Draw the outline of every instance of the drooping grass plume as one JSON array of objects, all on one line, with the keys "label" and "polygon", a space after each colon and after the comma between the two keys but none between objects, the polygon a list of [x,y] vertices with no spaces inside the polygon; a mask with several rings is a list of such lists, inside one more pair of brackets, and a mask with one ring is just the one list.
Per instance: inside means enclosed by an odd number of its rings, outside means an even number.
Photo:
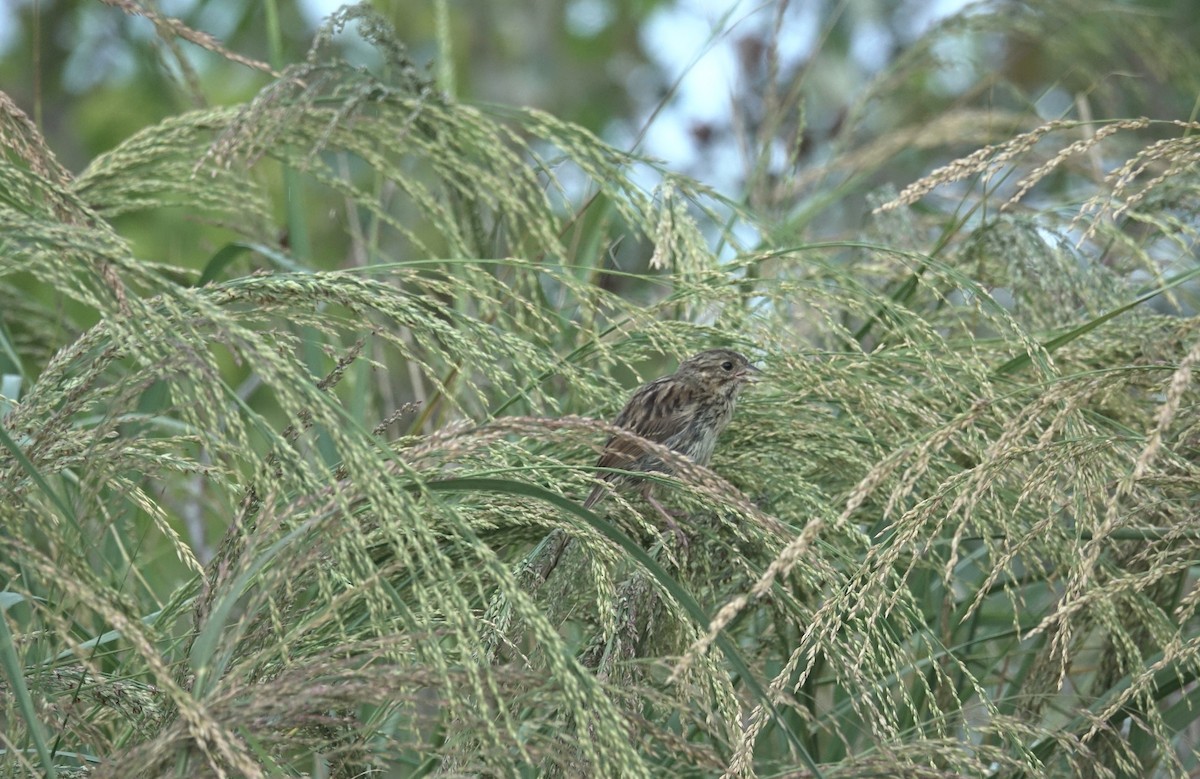
[{"label": "drooping grass plume", "polygon": [[[1196,322],[1187,309],[1193,284],[1191,124],[1116,120],[1081,138],[1091,125],[1050,121],[958,158],[878,211],[862,236],[802,241],[803,203],[783,226],[541,111],[463,104],[440,94],[371,11],[339,11],[310,51],[244,104],[182,113],[141,131],[72,176],[12,102],[1,98],[0,354],[20,396],[0,398],[1,574],[4,772],[102,776],[482,775],[1183,776],[1195,769],[1196,601]],[[674,472],[651,475],[659,499],[682,512],[685,547],[633,493],[583,509],[612,417],[635,385],[714,345],[738,349],[763,367],[707,468],[661,450]],[[184,257],[142,256],[136,223],[185,211]],[[1055,170],[1091,153],[1124,160],[1068,198],[1052,203]],[[284,169],[322,206],[311,224],[280,221]],[[339,57],[333,35],[353,25],[383,63],[371,71]],[[845,149],[824,174],[879,162],[862,147]],[[957,216],[939,212],[938,192],[956,187]]]}]

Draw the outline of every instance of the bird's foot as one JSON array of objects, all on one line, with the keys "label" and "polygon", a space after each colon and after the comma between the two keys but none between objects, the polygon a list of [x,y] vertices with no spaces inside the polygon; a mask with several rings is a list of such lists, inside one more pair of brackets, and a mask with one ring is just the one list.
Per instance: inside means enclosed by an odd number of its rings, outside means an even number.
[{"label": "bird's foot", "polygon": [[664,519],[670,531],[676,536],[680,548],[686,552],[689,544],[689,538],[675,518],[684,516],[687,512],[669,510],[651,495],[645,495],[648,501],[660,514]]}]

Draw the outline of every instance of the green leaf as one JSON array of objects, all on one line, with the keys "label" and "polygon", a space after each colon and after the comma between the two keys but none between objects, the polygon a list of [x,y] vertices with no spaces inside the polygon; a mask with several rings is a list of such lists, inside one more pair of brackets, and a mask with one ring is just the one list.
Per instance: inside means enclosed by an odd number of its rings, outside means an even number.
[{"label": "green leaf", "polygon": [[240,256],[253,250],[250,244],[235,242],[226,245],[213,255],[205,266],[194,286],[201,287],[216,280],[224,270]]}]

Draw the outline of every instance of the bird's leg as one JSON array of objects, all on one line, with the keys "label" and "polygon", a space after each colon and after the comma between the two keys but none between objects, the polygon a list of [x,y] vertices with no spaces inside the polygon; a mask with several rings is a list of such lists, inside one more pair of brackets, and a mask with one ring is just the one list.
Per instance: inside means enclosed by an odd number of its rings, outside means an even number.
[{"label": "bird's leg", "polygon": [[648,483],[642,488],[642,495],[652,507],[656,509],[665,520],[669,529],[675,534],[682,548],[686,549],[689,543],[689,539],[674,517],[681,515],[681,512],[672,512],[660,503],[652,494],[652,486]]}]

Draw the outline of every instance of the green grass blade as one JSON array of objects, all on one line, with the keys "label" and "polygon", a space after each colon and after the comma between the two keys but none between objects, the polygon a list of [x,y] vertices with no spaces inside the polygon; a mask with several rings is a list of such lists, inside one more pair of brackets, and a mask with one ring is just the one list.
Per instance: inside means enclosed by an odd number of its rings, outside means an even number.
[{"label": "green grass blade", "polygon": [[26,683],[24,668],[17,654],[13,636],[10,630],[5,616],[0,613],[0,664],[9,680],[10,692],[14,697],[29,734],[48,777],[52,779],[57,775],[43,725],[37,717],[33,701]]}]

